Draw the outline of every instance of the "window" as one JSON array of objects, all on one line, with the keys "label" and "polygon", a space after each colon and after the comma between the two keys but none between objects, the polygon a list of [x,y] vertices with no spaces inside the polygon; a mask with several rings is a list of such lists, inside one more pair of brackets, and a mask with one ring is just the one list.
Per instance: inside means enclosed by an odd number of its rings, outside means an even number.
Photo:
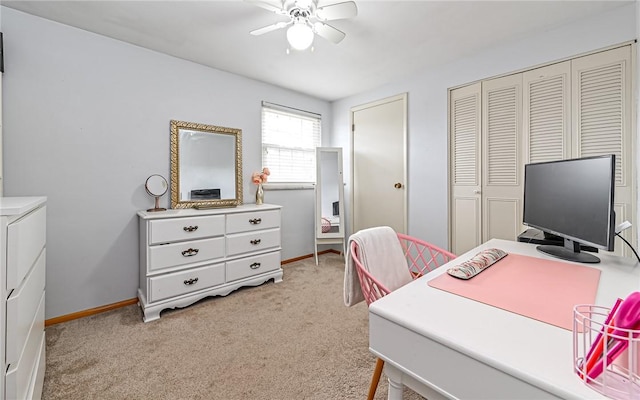
[{"label": "window", "polygon": [[262,138],[263,166],[269,168],[271,173],[269,181],[276,183],[304,183],[315,182],[316,169],[315,164],[315,149],[321,144],[321,115],[264,102],[263,101],[262,112]]}]

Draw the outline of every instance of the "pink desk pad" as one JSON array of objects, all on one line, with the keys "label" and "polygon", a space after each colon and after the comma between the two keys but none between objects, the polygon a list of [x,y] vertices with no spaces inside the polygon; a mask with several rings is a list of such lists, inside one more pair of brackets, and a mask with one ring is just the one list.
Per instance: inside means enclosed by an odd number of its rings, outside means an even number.
[{"label": "pink desk pad", "polygon": [[445,273],[429,281],[429,286],[461,296],[565,329],[572,330],[573,322],[573,309],[576,304],[595,304],[600,275],[600,270],[586,266],[531,257],[517,254],[510,254],[469,280],[462,280]]}]

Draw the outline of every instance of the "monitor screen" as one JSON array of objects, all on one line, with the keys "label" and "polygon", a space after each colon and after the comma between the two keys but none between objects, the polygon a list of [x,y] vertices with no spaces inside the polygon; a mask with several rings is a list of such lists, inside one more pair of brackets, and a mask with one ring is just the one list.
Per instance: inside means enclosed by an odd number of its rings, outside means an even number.
[{"label": "monitor screen", "polygon": [[582,262],[599,262],[598,258],[591,254],[580,253],[580,243],[609,251],[613,251],[615,232],[614,194],[615,184],[615,155],[607,155],[525,165],[523,224],[563,237],[565,247],[551,246],[538,246],[539,250],[561,258]]}]

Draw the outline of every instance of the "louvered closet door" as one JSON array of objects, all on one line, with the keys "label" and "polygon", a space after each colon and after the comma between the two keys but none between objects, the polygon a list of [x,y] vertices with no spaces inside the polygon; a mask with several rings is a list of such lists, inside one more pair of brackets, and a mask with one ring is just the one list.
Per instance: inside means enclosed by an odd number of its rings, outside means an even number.
[{"label": "louvered closet door", "polygon": [[571,65],[570,61],[564,62],[528,71],[523,74],[523,122],[524,164],[559,160],[571,157],[571,131],[570,127]]},{"label": "louvered closet door", "polygon": [[518,234],[523,230],[522,221],[522,167],[523,163],[521,146],[522,118],[522,73],[482,82],[482,202],[483,242],[493,238],[516,240]]},{"label": "louvered closet door", "polygon": [[[624,232],[623,236],[632,243],[636,243],[637,229],[635,225],[636,220],[633,204],[635,184],[632,159],[635,140],[632,135],[631,110],[631,45],[583,57],[572,60],[573,104],[573,125],[574,157],[594,156],[612,153],[616,155],[616,185],[615,196],[616,224],[626,220],[631,221],[634,227]],[[616,254],[631,255],[628,248],[620,239],[616,239]]]},{"label": "louvered closet door", "polygon": [[482,243],[481,224],[481,177],[480,170],[481,84],[479,83],[450,91],[450,132],[449,136],[450,166],[450,187],[451,198],[450,203],[451,251],[455,254],[461,254],[477,246]]}]

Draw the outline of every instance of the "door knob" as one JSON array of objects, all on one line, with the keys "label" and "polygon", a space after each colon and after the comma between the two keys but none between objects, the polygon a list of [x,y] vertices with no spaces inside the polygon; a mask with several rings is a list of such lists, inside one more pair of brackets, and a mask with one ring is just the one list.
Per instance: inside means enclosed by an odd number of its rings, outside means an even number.
[{"label": "door knob", "polygon": [[398,189],[402,188],[403,185],[399,182],[394,184],[394,188]]},{"label": "door knob", "polygon": [[481,192],[481,190],[474,190],[473,193],[476,194],[480,194]]}]

